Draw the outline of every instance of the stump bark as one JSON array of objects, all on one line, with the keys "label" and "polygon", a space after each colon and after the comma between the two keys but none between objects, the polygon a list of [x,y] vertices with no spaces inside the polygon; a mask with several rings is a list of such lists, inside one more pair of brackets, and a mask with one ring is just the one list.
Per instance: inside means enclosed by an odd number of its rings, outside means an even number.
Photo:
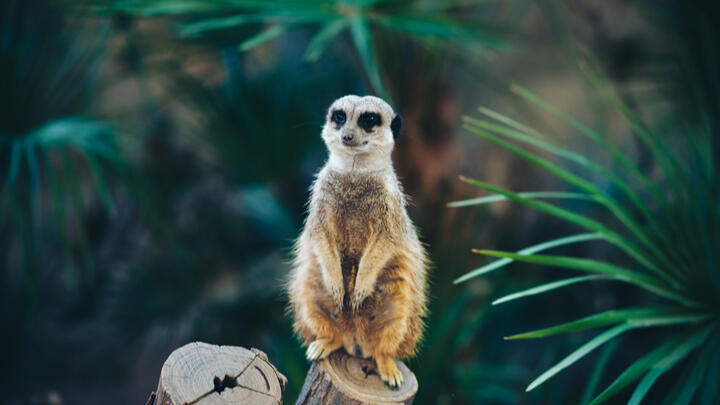
[{"label": "stump bark", "polygon": [[148,401],[148,405],[167,405],[262,404],[280,404],[287,379],[269,362],[264,352],[253,348],[249,350],[241,347],[212,345],[200,342],[194,342],[186,345],[174,351],[168,358],[163,366],[157,390]]},{"label": "stump bark", "polygon": [[411,405],[418,388],[416,376],[401,362],[395,361],[403,375],[404,383],[396,390],[392,390],[379,378],[374,360],[357,358],[349,355],[341,349],[330,355],[327,359],[313,362],[307,376],[296,405],[307,405],[338,404],[345,405],[376,404],[391,405],[400,404]]}]

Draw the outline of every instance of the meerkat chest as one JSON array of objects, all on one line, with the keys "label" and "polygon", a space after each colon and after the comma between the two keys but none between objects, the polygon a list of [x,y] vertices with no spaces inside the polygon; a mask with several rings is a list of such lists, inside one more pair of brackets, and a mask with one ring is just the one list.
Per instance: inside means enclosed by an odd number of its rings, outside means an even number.
[{"label": "meerkat chest", "polygon": [[336,176],[331,177],[326,185],[328,201],[326,208],[330,211],[328,217],[332,218],[331,223],[333,233],[343,255],[349,257],[359,256],[364,249],[371,234],[378,232],[387,232],[391,208],[389,191],[382,179],[370,176],[354,176],[350,175]]}]

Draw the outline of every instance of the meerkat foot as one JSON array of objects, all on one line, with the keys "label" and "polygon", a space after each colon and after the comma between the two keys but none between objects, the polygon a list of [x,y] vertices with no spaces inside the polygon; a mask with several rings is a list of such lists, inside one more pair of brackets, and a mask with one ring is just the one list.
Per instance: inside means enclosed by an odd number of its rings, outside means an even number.
[{"label": "meerkat foot", "polygon": [[393,358],[388,356],[381,356],[375,358],[379,375],[382,381],[392,389],[398,389],[403,382],[403,377]]},{"label": "meerkat foot", "polygon": [[307,359],[312,361],[315,360],[320,360],[325,358],[331,354],[334,351],[340,348],[342,344],[328,338],[321,338],[323,339],[318,339],[310,343],[307,349],[306,354]]}]

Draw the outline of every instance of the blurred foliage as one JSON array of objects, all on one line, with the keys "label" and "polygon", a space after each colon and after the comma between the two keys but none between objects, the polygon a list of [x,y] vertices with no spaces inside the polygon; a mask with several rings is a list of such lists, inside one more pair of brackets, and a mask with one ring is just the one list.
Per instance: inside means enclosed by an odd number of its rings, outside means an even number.
[{"label": "blurred foliage", "polygon": [[[488,20],[483,22],[460,16],[467,14],[467,9],[489,1],[485,0],[448,0],[444,1],[392,0],[322,0],[308,1],[286,0],[279,1],[235,0],[227,2],[203,2],[178,0],[126,1],[99,2],[99,10],[121,11],[144,16],[161,16],[168,15],[184,17],[190,20],[180,25],[178,32],[181,37],[197,37],[224,31],[225,38],[238,38],[237,28],[249,24],[259,24],[268,26],[258,33],[239,42],[238,50],[247,51],[305,26],[313,27],[315,32],[303,55],[306,61],[317,61],[328,46],[344,32],[349,32],[353,45],[373,89],[380,97],[390,100],[390,96],[382,79],[382,71],[377,54],[374,33],[379,30],[385,30],[406,35],[429,47],[441,47],[449,45],[480,52],[484,49],[498,49],[505,45],[507,32]],[[451,12],[463,8],[463,14]]]},{"label": "blurred foliage", "polygon": [[92,231],[97,219],[115,215],[117,211],[112,185],[125,178],[130,169],[111,123],[93,118],[91,106],[104,59],[102,45],[109,34],[105,26],[95,26],[92,36],[65,16],[58,4],[48,1],[29,2],[10,0],[0,5],[0,147],[0,258],[0,320],[4,326],[0,335],[0,343],[9,350],[1,368],[0,389],[3,402],[24,377],[24,367],[36,349],[29,344],[49,345],[50,335],[43,334],[50,319],[60,320],[79,309],[73,299],[61,299],[66,306],[62,309],[54,305],[67,292],[81,293],[97,282]]},{"label": "blurred foliage", "polygon": [[[14,233],[22,247],[22,259],[4,258],[5,265],[13,266],[12,260],[19,260],[25,265],[28,289],[33,290],[38,246],[43,243],[52,243],[39,230],[45,219],[51,218],[65,248],[66,281],[71,285],[78,281],[77,268],[87,268],[91,264],[86,247],[87,241],[78,222],[86,203],[79,181],[84,175],[92,178],[97,196],[110,214],[114,212],[113,200],[108,187],[108,177],[112,177],[126,166],[115,137],[115,132],[110,123],[90,119],[87,113],[102,62],[101,43],[105,34],[101,28],[97,37],[89,41],[87,37],[65,30],[66,23],[59,8],[48,2],[31,3],[11,0],[3,3],[0,19],[0,92],[3,96],[0,101],[0,160],[6,163],[1,176],[0,226],[14,226]],[[79,251],[80,255],[73,254],[72,250]]]},{"label": "blurred foliage", "polygon": [[[662,341],[650,352],[633,363],[590,403],[602,403],[636,380],[641,378],[628,403],[639,404],[657,379],[687,357],[687,373],[671,387],[666,403],[691,403],[696,394],[698,403],[711,404],[719,400],[717,354],[720,343],[720,263],[716,255],[720,244],[720,218],[716,190],[710,186],[717,174],[711,153],[692,147],[696,137],[712,137],[710,133],[686,133],[686,149],[672,149],[610,90],[607,82],[585,66],[587,77],[600,91],[605,93],[652,155],[663,174],[662,178],[652,178],[643,173],[627,154],[600,134],[520,86],[513,89],[521,97],[551,113],[594,142],[620,166],[608,169],[596,163],[593,157],[580,155],[563,147],[551,138],[508,117],[486,108],[478,110],[488,119],[466,118],[466,129],[516,154],[577,188],[578,192],[554,192],[540,191],[517,193],[480,181],[462,178],[468,183],[498,194],[454,203],[455,207],[511,200],[564,220],[590,232],[547,241],[515,253],[480,249],[481,254],[502,258],[458,278],[459,282],[496,270],[515,261],[579,270],[590,275],[558,280],[500,298],[493,305],[545,293],[567,286],[580,289],[585,281],[612,280],[631,284],[662,299],[658,300],[647,298],[644,306],[611,310],[559,325],[511,336],[505,339],[526,339],[612,326],[587,342],[534,380],[526,389],[530,391],[597,348],[631,329],[672,326],[664,332]],[[606,241],[624,253],[628,265],[596,259],[536,254],[547,249],[594,240]],[[528,151],[525,147],[533,147],[571,162],[591,173],[602,175],[612,183],[613,189],[605,190],[542,157],[540,153]],[[543,201],[543,199],[579,199],[591,201],[607,209],[613,218],[599,221],[585,214]]]},{"label": "blurred foliage", "polygon": [[[307,96],[317,88],[316,76],[304,77],[301,72],[293,74],[284,69],[269,69],[256,77],[252,84],[244,80],[241,62],[234,50],[224,50],[223,55],[228,77],[223,85],[209,91],[186,80],[176,84],[175,92],[189,102],[197,116],[198,133],[216,165],[233,183],[250,184],[286,182],[302,166],[310,153],[322,153],[321,145],[316,134],[322,123],[318,120],[325,106],[320,101],[308,102]],[[326,87],[331,88],[345,78],[342,71],[325,75]],[[259,117],[268,118],[261,121]]]}]

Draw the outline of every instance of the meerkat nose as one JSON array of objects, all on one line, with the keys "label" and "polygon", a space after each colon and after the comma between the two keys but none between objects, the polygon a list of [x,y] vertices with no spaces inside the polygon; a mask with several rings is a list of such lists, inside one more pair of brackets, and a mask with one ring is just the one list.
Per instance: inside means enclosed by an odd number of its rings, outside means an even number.
[{"label": "meerkat nose", "polygon": [[354,138],[354,134],[350,133],[349,134],[345,134],[342,136],[342,140],[345,141],[352,141]]}]

